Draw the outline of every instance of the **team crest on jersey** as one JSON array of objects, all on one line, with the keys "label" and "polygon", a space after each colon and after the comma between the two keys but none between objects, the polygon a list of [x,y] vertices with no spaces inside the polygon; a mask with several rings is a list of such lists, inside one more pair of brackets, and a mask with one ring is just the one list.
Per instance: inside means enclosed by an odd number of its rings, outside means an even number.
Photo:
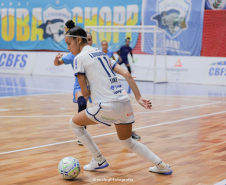
[{"label": "team crest on jersey", "polygon": [[69,10],[66,9],[68,8],[57,9],[51,8],[53,7],[48,7],[44,12],[43,10],[43,15],[44,23],[39,26],[39,28],[43,29],[43,38],[45,39],[50,38],[54,40],[54,41],[58,43],[62,41],[64,39],[65,29],[65,23],[66,21],[71,19],[71,14]]},{"label": "team crest on jersey", "polygon": [[191,9],[191,1],[189,0],[183,0],[177,1],[179,0],[158,0],[156,4],[156,13],[155,15],[151,17],[151,19],[156,21],[159,28],[164,29],[168,36],[172,37],[173,38],[179,35],[180,33],[188,28],[187,22],[188,22],[189,17]]}]

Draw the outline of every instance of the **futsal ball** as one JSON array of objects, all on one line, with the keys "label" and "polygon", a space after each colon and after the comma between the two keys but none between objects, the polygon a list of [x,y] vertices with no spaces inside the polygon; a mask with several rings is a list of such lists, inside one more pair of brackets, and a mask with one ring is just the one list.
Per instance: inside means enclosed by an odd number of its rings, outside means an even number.
[{"label": "futsal ball", "polygon": [[66,157],[64,158],[60,161],[60,162],[58,166],[59,173],[63,176],[64,179],[73,179],[77,177],[79,175],[81,167],[80,168],[80,164],[78,160],[72,157]]}]

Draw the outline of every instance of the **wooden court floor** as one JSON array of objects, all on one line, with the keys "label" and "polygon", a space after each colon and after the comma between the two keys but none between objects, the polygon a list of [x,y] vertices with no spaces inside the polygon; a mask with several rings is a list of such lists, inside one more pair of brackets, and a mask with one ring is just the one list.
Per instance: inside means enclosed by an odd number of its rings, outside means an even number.
[{"label": "wooden court floor", "polygon": [[[70,127],[68,122],[72,115],[77,114],[77,104],[72,103],[70,93],[57,94],[13,97],[9,98],[0,98],[0,185],[7,185],[12,184],[19,185],[30,184],[35,185],[46,184],[44,185],[109,184],[130,184],[135,183],[139,185],[166,185],[170,184],[177,185],[208,185],[216,183],[226,179],[226,97],[159,96],[144,96],[150,98],[153,104],[153,110],[149,111],[139,106],[131,94],[131,100],[133,105],[136,121],[133,125],[134,130],[142,137],[141,142],[149,148],[155,153],[165,162],[169,164],[173,170],[173,174],[168,176],[150,173],[148,169],[152,164],[134,154],[121,145],[116,135],[114,126],[109,127],[101,124],[94,126],[89,126],[88,129],[102,153],[107,159],[110,166],[107,168],[93,172],[81,171],[80,175],[73,181],[63,180],[58,171],[58,163],[63,157],[70,156],[77,158],[80,162],[82,166],[90,162],[91,156],[83,146],[78,146],[76,137]],[[124,182],[114,181],[118,179],[133,180]],[[106,179],[112,182],[101,181]]]}]

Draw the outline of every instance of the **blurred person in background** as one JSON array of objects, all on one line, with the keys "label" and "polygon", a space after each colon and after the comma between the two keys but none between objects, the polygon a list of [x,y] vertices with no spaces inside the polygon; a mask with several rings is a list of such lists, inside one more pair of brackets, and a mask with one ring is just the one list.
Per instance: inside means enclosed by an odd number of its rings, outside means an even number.
[{"label": "blurred person in background", "polygon": [[108,47],[108,42],[105,40],[104,39],[101,43],[102,51],[108,55],[108,57],[113,59],[114,61],[115,59],[115,58],[113,54],[113,51],[109,50]]},{"label": "blurred person in background", "polygon": [[124,63],[126,66],[130,74],[131,74],[131,68],[129,64],[128,57],[129,52],[132,58],[132,62],[134,63],[133,55],[132,53],[132,49],[129,45],[130,43],[130,39],[131,38],[127,37],[125,45],[121,46],[121,48],[117,51],[118,57],[119,55],[118,64],[120,65]]}]

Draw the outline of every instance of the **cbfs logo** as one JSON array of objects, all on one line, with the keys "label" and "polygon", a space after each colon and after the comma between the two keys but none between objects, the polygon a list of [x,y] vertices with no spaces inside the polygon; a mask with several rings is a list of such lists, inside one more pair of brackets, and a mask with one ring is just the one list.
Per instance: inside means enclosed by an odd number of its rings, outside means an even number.
[{"label": "cbfs logo", "polygon": [[157,21],[157,23],[159,28],[164,29],[168,36],[172,38],[174,38],[180,34],[180,33],[188,28],[187,22],[188,22],[189,17],[191,9],[191,4],[190,0],[179,0],[181,1],[175,0],[158,0],[156,6],[156,13],[155,15],[151,17],[151,19]]},{"label": "cbfs logo", "polygon": [[54,41],[58,43],[62,41],[64,39],[65,29],[65,22],[71,19],[71,14],[66,8],[60,9],[58,9],[58,10],[51,7],[50,7],[43,11],[43,15],[44,23],[39,26],[39,28],[43,29],[43,38],[45,39],[50,38],[54,40]]},{"label": "cbfs logo", "polygon": [[226,76],[226,61],[222,61],[220,62],[212,63],[209,71],[209,76]]},{"label": "cbfs logo", "polygon": [[0,68],[5,68],[10,69],[8,68],[12,69],[13,67],[13,69],[17,68],[18,69],[22,69],[26,66],[27,62],[28,55],[27,54],[23,54],[7,53],[4,53],[0,54]]}]

